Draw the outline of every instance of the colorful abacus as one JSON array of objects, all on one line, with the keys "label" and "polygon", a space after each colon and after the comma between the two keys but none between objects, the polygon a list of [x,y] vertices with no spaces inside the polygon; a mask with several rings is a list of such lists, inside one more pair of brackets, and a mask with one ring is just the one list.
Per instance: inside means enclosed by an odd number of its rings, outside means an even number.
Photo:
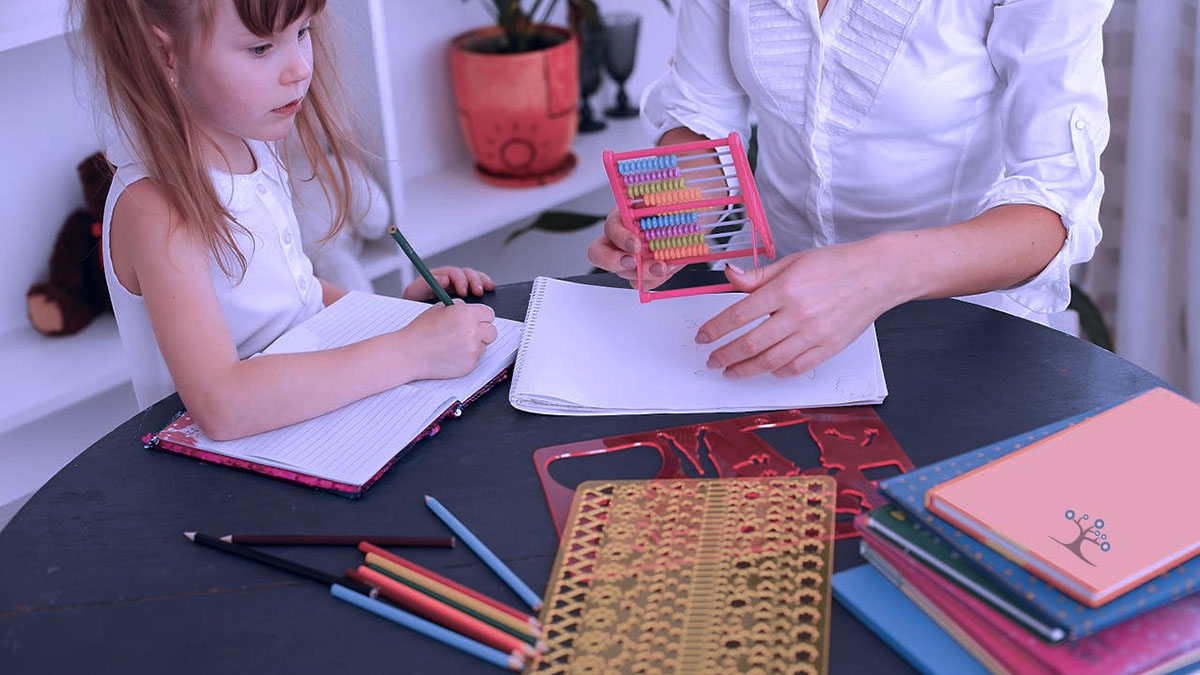
[{"label": "colorful abacus", "polygon": [[[744,150],[737,133],[732,133],[728,138],[674,145],[620,153],[606,151],[603,157],[606,170],[623,222],[641,241],[636,256],[638,264],[638,288],[641,301],[732,290],[734,286],[728,283],[682,289],[651,291],[646,288],[641,274],[645,261],[656,260],[680,266],[692,263],[751,257],[755,268],[759,266],[759,253],[774,259],[775,249]],[[739,225],[751,235],[749,245],[729,242],[730,232],[714,233],[710,230],[717,226]]]}]

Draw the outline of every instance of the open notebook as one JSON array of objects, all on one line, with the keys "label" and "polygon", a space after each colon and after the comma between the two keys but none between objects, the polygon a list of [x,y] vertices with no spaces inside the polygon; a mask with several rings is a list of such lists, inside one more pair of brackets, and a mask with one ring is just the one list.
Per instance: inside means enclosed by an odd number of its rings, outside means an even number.
[{"label": "open notebook", "polygon": [[[441,419],[458,414],[462,407],[504,377],[521,337],[522,323],[496,318],[498,337],[486,350],[473,372],[458,379],[417,381],[376,394],[316,418],[271,431],[231,441],[209,439],[186,413],[148,440],[150,446],[358,497],[413,443],[436,432]],[[353,291],[276,340],[263,354],[295,353],[320,350],[346,345],[403,327],[430,306],[419,302]]]},{"label": "open notebook", "polygon": [[731,379],[705,366],[710,352],[751,328],[747,327],[714,344],[698,345],[693,340],[700,325],[746,295],[738,293],[695,295],[646,304],[639,303],[637,291],[580,284],[540,277],[535,280],[526,317],[526,329],[517,358],[509,398],[514,407],[530,412],[565,415],[588,415],[750,411],[879,403],[888,395],[873,325],[840,353],[809,372],[789,379],[766,375],[743,380]]}]

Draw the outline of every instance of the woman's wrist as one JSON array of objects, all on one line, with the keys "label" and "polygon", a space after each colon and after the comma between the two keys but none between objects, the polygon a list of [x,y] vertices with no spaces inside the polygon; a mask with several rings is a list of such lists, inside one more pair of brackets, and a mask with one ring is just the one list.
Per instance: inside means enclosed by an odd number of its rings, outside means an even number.
[{"label": "woman's wrist", "polygon": [[881,313],[906,302],[925,297],[928,291],[926,275],[921,272],[921,233],[917,231],[897,231],[882,233],[862,241],[866,256],[876,273],[875,277],[880,295]]}]

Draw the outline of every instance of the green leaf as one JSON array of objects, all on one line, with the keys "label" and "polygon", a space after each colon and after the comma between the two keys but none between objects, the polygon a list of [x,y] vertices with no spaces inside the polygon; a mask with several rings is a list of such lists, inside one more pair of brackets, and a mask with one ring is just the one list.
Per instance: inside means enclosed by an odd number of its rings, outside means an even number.
[{"label": "green leaf", "polygon": [[526,232],[536,230],[549,232],[562,233],[572,232],[585,229],[604,219],[603,215],[586,214],[564,211],[546,211],[541,214],[531,223],[510,233],[504,241],[504,245],[508,245],[512,241]]}]

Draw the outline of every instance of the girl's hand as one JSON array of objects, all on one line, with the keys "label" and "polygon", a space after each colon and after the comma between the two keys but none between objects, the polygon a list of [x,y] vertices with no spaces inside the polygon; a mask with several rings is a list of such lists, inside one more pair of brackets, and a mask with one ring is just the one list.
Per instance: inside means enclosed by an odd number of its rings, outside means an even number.
[{"label": "girl's hand", "polygon": [[737,288],[750,294],[701,326],[695,340],[701,344],[712,342],[766,315],[767,319],[743,335],[713,352],[708,361],[709,368],[721,368],[729,377],[746,378],[768,372],[783,377],[804,373],[841,351],[860,335],[880,314],[899,303],[892,292],[896,284],[889,282],[883,250],[869,240],[855,243],[823,247],[794,254],[757,270],[742,271],[729,264],[725,274]]},{"label": "girl's hand", "polygon": [[[430,272],[441,286],[456,295],[463,297],[469,294],[481,297],[485,291],[495,290],[495,284],[487,274],[470,268],[448,266],[432,268]],[[406,299],[422,301],[433,299],[435,295],[432,289],[425,281],[423,277],[419,276],[402,291],[402,297]]]},{"label": "girl's hand", "polygon": [[497,331],[492,323],[495,313],[489,306],[478,304],[467,305],[457,298],[452,306],[437,304],[424,311],[409,324],[393,334],[403,341],[402,348],[410,362],[411,379],[444,379],[464,376],[472,371],[486,346],[497,339]]},{"label": "girl's hand", "polygon": [[[619,210],[615,206],[607,216],[603,233],[589,246],[587,254],[590,262],[597,267],[613,272],[622,278],[630,281],[631,286],[636,285],[637,275],[636,252],[641,243],[622,222]],[[682,266],[670,265],[661,261],[651,260],[643,263],[642,278],[646,289],[656,288],[670,278]]]}]

